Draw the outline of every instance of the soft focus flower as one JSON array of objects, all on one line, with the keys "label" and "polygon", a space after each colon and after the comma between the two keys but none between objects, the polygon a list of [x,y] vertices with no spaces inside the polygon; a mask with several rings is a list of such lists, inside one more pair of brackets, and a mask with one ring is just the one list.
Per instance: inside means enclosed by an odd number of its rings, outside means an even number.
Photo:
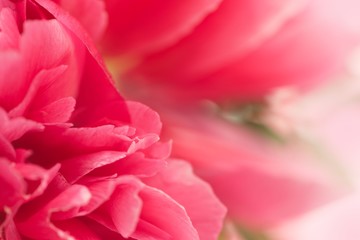
[{"label": "soft focus flower", "polygon": [[[91,42],[95,40],[100,46],[126,95],[141,100],[158,110],[166,124],[162,137],[174,140],[172,158],[187,159],[201,178],[209,182],[228,210],[220,240],[264,239],[280,240],[309,239],[357,239],[356,225],[335,224],[337,219],[358,220],[359,171],[359,85],[346,82],[335,85],[328,95],[316,89],[323,81],[333,80],[333,74],[343,71],[349,54],[360,41],[359,1],[353,0],[301,0],[256,2],[229,0],[170,1],[114,0],[48,0],[18,1],[0,0],[0,56],[5,64],[0,67],[0,173],[0,230],[4,239],[217,239],[225,212],[224,208],[214,196],[209,186],[193,175],[190,165],[180,160],[170,159],[170,143],[158,141],[162,124],[157,113],[140,103],[124,101],[115,90],[96,50]],[[211,104],[215,109],[203,108],[204,103]],[[255,105],[245,105],[246,101],[253,101]],[[82,27],[69,16],[76,18]]]},{"label": "soft focus flower", "polygon": [[[357,239],[359,233],[355,224],[341,224],[337,227],[333,226],[341,219],[346,222],[355,222],[360,204],[357,197],[360,184],[359,172],[360,114],[359,106],[360,88],[358,76],[351,76],[347,73],[339,79],[331,82],[327,86],[314,89],[305,95],[296,93],[291,89],[283,89],[275,93],[269,100],[268,107],[263,106],[262,113],[259,117],[277,135],[274,141],[269,141],[244,128],[244,123],[232,124],[216,115],[197,110],[176,110],[166,108],[161,110],[165,126],[165,134],[174,139],[173,155],[190,159],[199,175],[211,184],[215,192],[228,208],[228,216],[234,223],[267,233],[269,239],[279,240],[328,239],[338,239],[343,235],[347,239]],[[235,233],[242,234],[238,229]],[[225,226],[226,232],[230,226]]]},{"label": "soft focus flower", "polygon": [[171,100],[182,103],[190,100],[208,98],[215,100],[256,100],[267,94],[276,87],[291,85],[304,89],[323,81],[330,74],[340,69],[345,58],[359,40],[360,31],[358,10],[359,2],[355,0],[322,0],[260,1],[240,1],[236,0],[208,1],[185,1],[164,3],[159,1],[117,1],[105,0],[109,15],[109,25],[103,42],[105,51],[116,59],[112,62],[120,73],[121,85],[139,84],[146,88],[152,98],[159,98],[167,101]]},{"label": "soft focus flower", "polygon": [[[307,98],[305,105],[298,107],[296,102],[305,95],[304,90],[310,91],[324,82],[332,80],[334,75],[344,70],[349,55],[359,43],[360,35],[359,2],[354,0],[320,0],[264,1],[260,2],[228,0],[192,3],[185,1],[174,3],[159,4],[155,1],[118,1],[104,0],[109,14],[109,24],[102,42],[102,49],[107,56],[113,71],[117,73],[119,86],[124,88],[127,96],[144,101],[159,111],[165,123],[165,136],[174,140],[172,156],[188,159],[194,167],[196,173],[211,184],[215,192],[228,208],[228,219],[223,232],[223,239],[247,238],[240,228],[269,232],[275,227],[289,222],[334,201],[340,201],[357,187],[358,165],[354,163],[358,157],[358,131],[353,129],[359,115],[347,112],[347,108],[337,112],[344,118],[340,121],[332,119],[334,111],[327,115],[320,114],[322,105],[320,100],[319,109],[313,107],[319,99]],[[248,101],[260,105],[259,116],[230,123],[233,119],[221,119],[219,115],[211,115],[198,106],[208,99],[222,110],[224,106],[238,106]],[[262,133],[273,134],[281,143],[269,140],[246,129],[249,123],[261,128]],[[270,94],[284,86],[285,91],[277,92],[281,97]],[[320,120],[310,126],[311,117]],[[237,118],[236,111],[225,117]],[[312,239],[310,234],[304,234],[302,239]],[[340,88],[335,88],[334,95],[339,95]],[[294,97],[292,90],[300,94]],[[353,131],[350,136],[346,133]]]},{"label": "soft focus flower", "polygon": [[124,101],[115,89],[90,38],[80,25],[57,5],[49,0],[17,1],[0,0],[0,190],[0,239],[24,239],[136,239],[216,239],[221,227],[225,209],[215,197],[207,184],[193,175],[191,168],[188,164],[178,160],[167,160],[171,145],[159,141],[161,123],[156,113],[140,103]]},{"label": "soft focus flower", "polygon": [[175,112],[170,110],[161,112],[165,123],[164,134],[174,140],[172,155],[188,159],[193,165],[197,174],[210,183],[217,195],[228,208],[228,216],[242,225],[256,229],[270,229],[317,207],[341,196],[348,191],[347,183],[330,167],[323,163],[317,152],[310,149],[296,141],[284,143],[280,143],[266,139],[239,125],[232,124],[212,115],[189,111]]},{"label": "soft focus flower", "polygon": [[[285,136],[296,135],[315,146],[321,152],[326,154],[324,159],[327,166],[338,172],[339,176],[346,181],[349,189],[348,194],[303,214],[292,220],[284,223],[272,231],[273,239],[282,240],[293,240],[312,239],[327,240],[344,239],[355,240],[360,238],[360,232],[357,225],[360,215],[360,201],[359,197],[360,181],[359,175],[360,137],[360,129],[359,125],[360,117],[360,88],[359,75],[348,70],[325,87],[314,89],[306,95],[300,95],[289,89],[284,89],[269,98],[269,107],[263,117],[266,122]],[[359,60],[355,62],[359,67]],[[283,128],[284,124],[288,127]]]},{"label": "soft focus flower", "polygon": [[274,93],[270,98],[269,96],[268,107],[262,116],[262,121],[280,134],[286,137],[294,135],[315,145],[330,158],[332,163],[337,164],[336,169],[341,169],[355,188],[359,189],[360,181],[358,169],[360,168],[359,161],[360,151],[359,147],[360,141],[360,129],[359,125],[360,117],[360,85],[359,76],[347,73],[331,82],[324,87],[314,89],[306,94],[299,94],[289,89],[283,89]]},{"label": "soft focus flower", "polygon": [[357,193],[324,206],[314,211],[309,213],[294,221],[290,222],[278,229],[273,233],[277,240],[302,240],[306,239],[329,240],[340,240],[338,239],[356,240],[360,238],[360,231],[358,227],[358,224],[360,220],[360,195]]}]

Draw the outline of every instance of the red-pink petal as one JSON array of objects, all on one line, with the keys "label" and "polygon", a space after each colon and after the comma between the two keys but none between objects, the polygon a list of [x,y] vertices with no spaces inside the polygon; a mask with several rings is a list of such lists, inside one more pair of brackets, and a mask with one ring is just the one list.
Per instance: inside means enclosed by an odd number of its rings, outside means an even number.
[{"label": "red-pink petal", "polygon": [[342,1],[338,0],[326,1],[321,0],[311,1],[265,1],[261,6],[250,1],[224,0],[218,10],[205,19],[194,31],[174,46],[150,56],[128,73],[128,80],[152,83],[144,86],[155,89],[153,95],[181,102],[197,99],[208,98],[219,100],[226,100],[230,98],[235,98],[239,100],[255,100],[261,98],[277,87],[281,86],[294,85],[302,89],[307,88],[322,81],[331,73],[338,71],[349,53],[359,42],[360,29],[358,15],[355,9],[359,8],[359,1],[352,0]]},{"label": "red-pink petal", "polygon": [[[19,147],[25,147],[30,148],[35,152],[31,157],[35,162],[40,163],[46,166],[50,165],[51,166],[60,161],[77,156],[89,154],[100,151],[111,151],[115,150],[119,152],[122,151],[126,152],[132,140],[126,136],[117,134],[115,126],[107,125],[94,128],[69,128],[69,126],[47,126],[43,133],[39,134],[33,133],[26,136],[19,141]],[[58,153],[54,156],[54,152]]]},{"label": "red-pink petal", "polygon": [[65,231],[70,232],[72,236],[76,239],[97,240],[111,239],[112,240],[126,240],[121,235],[115,232],[110,230],[98,223],[92,220],[85,217],[81,217],[83,218],[79,218],[66,221],[58,222],[57,225],[58,226]]},{"label": "red-pink petal", "polygon": [[47,91],[47,89],[51,87],[56,81],[60,80],[66,69],[66,66],[60,66],[55,68],[47,70],[42,70],[38,72],[32,81],[26,94],[20,103],[14,108],[9,112],[10,117],[27,116],[36,115],[32,112],[37,112],[40,108],[48,104],[51,104],[54,99],[50,99],[44,98],[43,94]]},{"label": "red-pink petal", "polygon": [[[60,95],[61,97],[75,96],[79,86],[79,78],[80,72],[79,67],[82,63],[83,54],[82,52],[84,47],[76,44],[75,40],[57,20],[50,20],[46,21],[42,20],[36,20],[32,21],[26,21],[24,25],[24,31],[21,38],[21,45],[20,47],[25,61],[27,61],[27,70],[26,74],[29,79],[25,81],[32,81],[30,77],[35,77],[38,72],[42,70],[58,67],[63,65],[68,66],[65,77],[52,82],[42,94],[43,95],[40,101],[52,102],[48,99],[58,99]],[[29,84],[22,86],[21,91],[27,92]]]},{"label": "red-pink petal", "polygon": [[[106,105],[110,102],[118,102],[118,107],[123,110],[119,112],[115,110],[115,115],[121,119],[127,120],[127,111],[125,105],[121,105],[122,99],[116,89],[109,73],[106,69],[102,59],[90,37],[79,23],[66,12],[53,2],[49,0],[35,0],[35,2],[45,9],[51,14],[66,28],[73,38],[73,41],[77,44],[76,50],[78,51],[82,49],[82,47],[86,47],[82,76],[81,77],[81,83],[78,89],[77,102],[77,107],[78,111],[76,116],[77,117],[71,120],[76,124],[81,122],[88,117],[86,110],[90,106],[95,109]],[[107,111],[102,113],[102,117],[109,115],[114,116],[112,109],[107,109]],[[98,96],[95,99],[94,96]]]},{"label": "red-pink petal", "polygon": [[1,171],[0,179],[0,211],[3,211],[3,207],[11,207],[17,203],[23,200],[23,197],[26,190],[26,185],[21,175],[14,167],[13,163],[5,159],[0,159],[0,173]]},{"label": "red-pink petal", "polygon": [[10,141],[2,135],[0,133],[0,152],[1,156],[8,159],[12,161],[15,161],[16,159],[16,152]]},{"label": "red-pink petal", "polygon": [[[186,211],[186,209],[169,196],[160,190],[150,187],[145,186],[139,195],[143,203],[143,206],[140,218],[147,223],[154,226],[154,230],[158,228],[167,233],[171,236],[171,239],[178,240],[189,239],[200,240],[199,235],[193,225],[189,216]],[[161,209],[161,214],[159,214],[159,209]]]},{"label": "red-pink petal", "polygon": [[[18,240],[22,240],[22,239],[19,233],[13,220],[12,218],[10,221],[4,229],[3,232],[5,239]],[[0,228],[1,230],[1,226]]]},{"label": "red-pink petal", "polygon": [[130,177],[123,177],[116,180],[117,181],[117,185],[114,191],[111,196],[106,203],[93,213],[90,217],[100,223],[112,230],[120,233],[123,237],[128,238],[135,230],[138,223],[140,214],[142,210],[143,202],[138,195],[143,188],[143,184],[138,180],[134,178]]},{"label": "red-pink petal", "polygon": [[107,201],[108,201],[111,196],[113,193],[117,185],[117,181],[114,181],[115,176],[109,177],[91,177],[90,175],[90,177],[82,179],[78,182],[81,184],[86,185],[91,194],[91,198],[88,204],[84,206],[80,209],[79,215],[83,216],[88,214],[94,211]]},{"label": "red-pink petal", "polygon": [[90,35],[95,41],[100,39],[100,38],[104,32],[108,22],[107,14],[105,8],[105,3],[100,0],[83,0],[79,1],[65,0],[57,0],[58,4],[67,11],[78,20],[87,31]]},{"label": "red-pink petal", "polygon": [[38,110],[38,112],[35,112],[31,114],[33,115],[28,118],[33,119],[39,122],[50,123],[61,123],[66,122],[70,119],[71,115],[74,110],[75,106],[76,103],[74,98],[72,97],[65,97],[67,98],[62,98],[51,103]]},{"label": "red-pink petal", "polygon": [[181,161],[170,160],[167,167],[162,170],[158,174],[146,181],[151,186],[153,186],[165,192],[176,201],[184,207],[198,233],[199,233],[200,239],[207,240],[216,240],[221,230],[226,211],[226,209],[215,196],[209,185],[194,175],[191,167],[188,163]]},{"label": "red-pink petal", "polygon": [[123,152],[111,151],[98,151],[98,152],[87,154],[83,154],[79,156],[75,157],[69,158],[61,162],[61,172],[66,179],[71,183],[73,183],[85,175],[96,169],[123,159],[127,155]]},{"label": "red-pink petal", "polygon": [[160,134],[161,128],[162,128],[162,124],[160,120],[160,117],[157,112],[156,112],[147,106],[139,102],[137,102],[127,101],[126,103],[128,107],[132,126],[136,127],[137,131],[137,134],[151,133]]},{"label": "red-pink petal", "polygon": [[132,175],[140,177],[147,177],[155,175],[157,173],[167,165],[166,161],[161,159],[151,159],[147,158],[144,154],[140,153],[135,153],[123,159],[113,166],[109,166],[109,167],[116,168],[118,174],[123,175]]},{"label": "red-pink petal", "polygon": [[0,5],[0,30],[1,28],[0,37],[0,50],[2,51],[13,48],[14,49],[18,47],[19,43],[19,38],[20,36],[14,12],[9,9],[11,8],[2,8]]},{"label": "red-pink petal", "polygon": [[[7,79],[7,81],[3,81],[0,87],[4,93],[1,97],[2,101],[2,106],[8,111],[25,101],[24,106],[22,106],[22,111],[31,101],[35,105],[48,104],[63,97],[75,96],[79,85],[79,66],[82,62],[83,53],[81,53],[84,47],[78,46],[76,51],[74,51],[74,41],[62,26],[55,20],[44,21],[42,20],[35,20],[24,22],[24,30],[20,38],[19,48],[6,51],[1,56],[5,61],[1,68],[2,79]],[[47,79],[46,73],[49,74],[47,71],[41,72],[53,68],[58,70],[48,70],[55,71],[54,76]],[[67,70],[57,68],[64,65],[68,66]],[[28,94],[29,89],[33,83],[35,81],[35,85]],[[9,95],[5,89],[13,89]],[[35,94],[39,89],[41,94]],[[62,73],[64,75],[59,77]]]},{"label": "red-pink petal", "polygon": [[201,0],[194,2],[183,1],[179,2],[150,1],[138,0],[129,1],[119,0],[106,0],[107,11],[109,12],[109,24],[105,38],[105,47],[109,45],[109,50],[126,54],[144,55],[164,48],[172,44],[195,28],[200,21],[217,8],[221,0],[213,0],[209,1]]},{"label": "red-pink petal", "polygon": [[23,178],[25,181],[27,185],[26,194],[26,200],[28,201],[42,194],[56,175],[60,167],[60,165],[58,164],[48,170],[46,170],[36,165],[30,164],[26,164],[18,163],[20,164],[16,164],[15,168]]},{"label": "red-pink petal", "polygon": [[250,51],[256,47],[279,30],[284,23],[302,10],[305,0],[286,1],[282,0],[272,1],[263,1],[260,6],[254,2],[250,1],[224,0],[216,11],[202,21],[197,28],[177,44],[161,52],[154,54],[144,61],[136,70],[155,81],[168,81],[168,83],[172,83],[180,81],[189,82],[202,75],[220,68]]},{"label": "red-pink petal", "polygon": [[56,221],[71,218],[77,216],[80,208],[88,203],[91,197],[90,193],[86,187],[78,185],[72,185],[64,191],[57,196],[42,208],[27,219],[17,222],[17,226],[22,235],[24,235],[30,238],[39,239],[72,239],[70,234],[60,229],[55,225]]},{"label": "red-pink petal", "polygon": [[23,136],[25,134],[32,131],[39,131],[43,130],[44,126],[41,124],[35,122],[21,117],[8,119],[10,118],[9,117],[6,112],[2,109],[0,107],[0,133],[10,142],[17,140]]},{"label": "red-pink petal", "polygon": [[145,221],[140,219],[138,223],[137,230],[132,236],[133,238],[138,239],[143,239],[156,240],[158,239],[169,240],[173,239],[171,235],[163,230]]}]

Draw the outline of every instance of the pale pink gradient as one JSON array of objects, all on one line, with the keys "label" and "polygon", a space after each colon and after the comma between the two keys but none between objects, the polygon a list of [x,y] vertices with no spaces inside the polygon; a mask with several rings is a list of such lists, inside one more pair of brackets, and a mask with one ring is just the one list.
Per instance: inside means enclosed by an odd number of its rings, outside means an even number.
[{"label": "pale pink gradient", "polygon": [[306,239],[329,240],[340,240],[338,239],[356,240],[360,238],[360,231],[358,227],[358,223],[360,220],[360,197],[359,193],[356,193],[340,200],[333,202],[303,216],[295,221],[290,222],[281,228],[274,231],[274,239],[281,240],[302,240]]}]

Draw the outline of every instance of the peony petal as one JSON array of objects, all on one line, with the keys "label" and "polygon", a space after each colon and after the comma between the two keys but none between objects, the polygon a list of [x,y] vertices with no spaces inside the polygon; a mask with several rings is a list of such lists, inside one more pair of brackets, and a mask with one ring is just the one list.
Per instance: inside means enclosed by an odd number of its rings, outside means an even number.
[{"label": "peony petal", "polygon": [[27,201],[41,195],[45,190],[53,179],[57,173],[60,167],[60,165],[58,164],[48,170],[46,170],[36,165],[30,164],[24,164],[18,163],[20,164],[16,164],[15,168],[23,178],[25,181],[27,185],[26,194],[26,199]]},{"label": "peony petal", "polygon": [[40,131],[44,129],[43,125],[35,122],[21,117],[9,119],[9,117],[6,112],[2,109],[0,107],[0,131],[3,136],[9,141],[13,141],[17,140],[23,136],[25,134],[32,131]]},{"label": "peony petal", "polygon": [[[191,239],[200,239],[198,234],[191,221],[184,207],[182,206],[165,193],[157,189],[150,187],[146,186],[140,193],[140,197],[143,203],[143,206],[140,218],[148,224],[155,226],[154,230],[157,228],[167,233],[172,237],[170,238],[176,240]],[[161,214],[159,214],[159,209],[162,209]],[[141,234],[140,229],[136,230]],[[154,231],[155,237],[157,231]],[[137,232],[136,231],[134,237],[136,236]]]},{"label": "peony petal", "polygon": [[[155,54],[149,57],[134,70],[135,76],[137,74],[145,76],[153,81],[160,81],[165,84],[171,84],[185,82],[195,82],[197,78],[217,69],[244,55],[256,47],[279,30],[283,26],[285,22],[293,17],[302,10],[307,0],[283,1],[285,0],[269,1],[264,1],[260,7],[256,2],[248,1],[224,0],[216,11],[208,16],[194,31],[183,39],[177,44],[161,52]],[[178,71],[180,65],[182,71]]]},{"label": "peony petal", "polygon": [[144,152],[149,158],[158,159],[165,159],[169,157],[171,153],[172,143],[171,139],[167,142],[159,142],[155,143],[151,146],[148,148],[144,150]]},{"label": "peony petal", "polygon": [[39,122],[50,123],[61,123],[66,122],[70,119],[71,115],[74,110],[75,106],[76,103],[74,98],[72,97],[68,97],[66,98],[62,98],[43,107],[43,108],[39,109],[39,111],[32,114],[33,115],[28,118],[33,119]]},{"label": "peony petal", "polygon": [[49,239],[61,239],[65,240],[74,239],[73,237],[64,231],[55,226],[56,221],[71,218],[77,215],[80,208],[88,203],[91,197],[90,193],[86,187],[78,185],[72,185],[53,199],[39,211],[38,211],[28,218],[21,221],[18,221],[17,226],[22,235],[30,238],[42,240]]},{"label": "peony petal", "polygon": [[[111,46],[111,53],[118,52],[116,53],[143,55],[162,49],[174,43],[194,29],[199,22],[218,7],[221,0],[211,0],[209,1],[201,0],[194,2],[185,1],[177,2],[150,1],[138,0],[128,1],[106,0],[106,6],[109,13],[109,25],[105,37],[105,46]],[[161,14],[153,14],[159,12],[160,10]]]},{"label": "peony petal", "polygon": [[139,220],[140,212],[142,211],[142,207],[143,203],[141,199],[138,195],[142,188],[143,188],[143,184],[138,180],[132,177],[122,177],[116,180],[118,184],[112,195],[107,202],[92,214],[89,216],[93,219],[102,224],[108,228],[112,230],[120,233],[123,237],[128,238],[135,230]]},{"label": "peony petal", "polygon": [[[121,112],[115,111],[115,115],[120,119],[128,120],[128,117],[126,107],[115,87],[111,77],[106,68],[92,40],[78,22],[56,4],[49,0],[36,0],[35,2],[45,9],[57,19],[69,32],[78,46],[76,50],[82,49],[81,45],[86,47],[86,49],[83,70],[81,78],[81,83],[79,87],[79,91],[77,97],[77,107],[78,111],[76,117],[72,120],[76,125],[88,117],[86,110],[90,106],[96,109],[106,105],[110,102],[118,102],[118,107],[123,110]],[[102,117],[108,116],[114,116],[114,112],[109,110],[105,112]],[[94,96],[98,96],[95,99]]]},{"label": "peony petal", "polygon": [[[75,182],[82,177],[87,174],[94,170],[103,166],[111,164],[125,157],[127,155],[123,152],[111,151],[101,151],[93,153],[80,155],[80,156],[69,158],[61,162],[61,172],[66,179],[71,183]],[[73,167],[76,166],[76,168]]]},{"label": "peony petal", "polygon": [[[42,104],[47,104],[62,97],[75,96],[79,83],[79,66],[81,63],[80,57],[84,55],[80,53],[82,48],[74,50],[74,43],[63,27],[57,21],[53,20],[48,21],[35,20],[24,22],[24,31],[21,36],[19,45],[19,49],[8,51],[0,55],[8,63],[0,68],[3,79],[14,79],[11,81],[2,81],[1,88],[3,93],[2,96],[4,104],[3,106],[6,110],[10,110],[20,104],[28,93],[28,90],[35,79],[36,87],[29,92],[29,96],[34,96],[35,90],[39,90],[38,87],[44,84],[36,99],[26,99],[24,104],[26,105],[31,101],[36,101]],[[62,70],[64,72],[62,78],[58,78],[62,71],[58,69],[53,71],[58,71],[55,76],[48,79],[41,73],[37,80],[36,77],[41,70],[56,68],[63,65],[69,66],[66,71]],[[13,89],[12,94],[7,93],[4,89]]]},{"label": "peony petal", "polygon": [[75,218],[77,219],[73,219],[65,221],[58,221],[56,224],[57,227],[61,229],[65,232],[69,233],[73,239],[78,239],[95,240],[110,239],[114,239],[112,238],[105,238],[105,234],[104,236],[98,235],[93,231],[93,226],[88,226],[88,225],[84,223],[83,219],[79,218]]},{"label": "peony petal", "polygon": [[137,134],[152,133],[159,135],[162,127],[162,124],[159,117],[158,113],[153,110],[145,105],[138,102],[127,101],[126,103],[128,107],[131,121],[132,125],[137,128]]},{"label": "peony petal", "polygon": [[147,134],[140,137],[138,137],[136,136],[131,143],[129,147],[127,152],[130,154],[138,151],[146,149],[153,145],[154,143],[158,142],[160,138],[159,137],[157,134]]},{"label": "peony petal", "polygon": [[3,51],[9,49],[14,49],[18,48],[20,35],[19,32],[14,12],[9,9],[11,8],[4,8],[0,6],[0,30],[1,28],[0,35],[0,50]]},{"label": "peony petal", "polygon": [[137,152],[127,156],[119,161],[113,163],[102,167],[95,170],[92,174],[98,176],[108,176],[114,174],[121,176],[122,175],[131,175],[139,177],[146,177],[153,176],[166,166],[167,162],[163,159],[151,159],[147,158],[147,156],[140,152]]},{"label": "peony petal", "polygon": [[0,152],[1,156],[8,159],[12,161],[15,161],[16,159],[16,152],[14,148],[10,142],[4,136],[0,134]]},{"label": "peony petal", "polygon": [[[44,99],[42,95],[44,91],[45,91],[58,80],[60,79],[66,69],[66,66],[61,66],[48,70],[42,70],[34,77],[33,81],[28,90],[26,94],[20,103],[8,113],[12,117],[17,117],[25,115],[29,115],[29,112],[35,111],[35,112],[44,105],[51,104],[52,100]],[[36,105],[36,99],[38,103]],[[39,104],[41,106],[35,106]],[[40,102],[39,97],[41,100]]]},{"label": "peony petal", "polygon": [[231,99],[253,101],[262,98],[276,88],[283,86],[296,86],[303,90],[318,84],[340,70],[344,62],[353,49],[358,45],[360,32],[359,15],[355,9],[359,9],[359,3],[355,0],[341,1],[337,0],[327,1],[322,0],[310,1],[305,0],[285,1],[264,1],[261,6],[254,2],[250,1],[224,0],[217,11],[207,17],[194,31],[172,47],[151,55],[125,74],[122,79],[139,82],[152,90],[152,99],[155,95],[161,100],[171,100],[180,103],[206,98],[214,100],[227,100]]},{"label": "peony petal", "polygon": [[9,224],[5,227],[4,231],[4,235],[5,239],[18,240],[22,240],[22,239],[17,229],[16,230],[16,226],[12,219]]},{"label": "peony petal", "polygon": [[[42,21],[44,20],[36,20],[32,21],[26,21],[24,25],[24,31],[21,40],[21,50],[27,65],[26,80],[30,81],[37,75],[40,70],[49,69],[60,67],[57,71],[61,71],[61,66],[68,66],[66,73],[63,77],[52,82],[48,80],[51,84],[50,84],[45,80],[45,84],[49,84],[42,93],[41,98],[37,101],[41,102],[44,101],[48,103],[61,97],[75,96],[79,86],[80,71],[79,68],[82,64],[83,53],[84,47],[77,44],[75,40],[58,21],[54,20]],[[20,90],[26,92],[29,87],[29,83]]]},{"label": "peony petal", "polygon": [[22,200],[26,190],[26,185],[21,175],[14,167],[12,163],[5,159],[0,159],[0,173],[1,171],[0,180],[0,211],[3,211],[3,207],[11,207]]},{"label": "peony petal", "polygon": [[195,176],[192,171],[191,167],[187,162],[170,160],[167,167],[162,170],[155,176],[147,180],[146,183],[167,193],[171,197],[185,208],[194,226],[198,232],[201,239],[212,240],[216,240],[221,230],[226,211],[226,209],[215,196],[209,185]]},{"label": "peony petal", "polygon": [[107,201],[109,200],[115,189],[117,184],[115,180],[114,182],[114,177],[107,177],[103,178],[95,177],[87,177],[89,178],[84,178],[79,181],[79,183],[86,185],[91,194],[91,198],[88,204],[84,206],[80,209],[79,215],[86,215],[92,212],[98,208]]},{"label": "peony petal", "polygon": [[[23,85],[26,85],[23,80],[25,77],[25,73],[19,70],[15,71],[13,70],[19,68],[19,66],[24,66],[25,64],[19,53],[15,51],[2,51],[0,55],[0,62],[7,64],[0,64],[0,79],[7,79],[7,81],[0,81],[0,90],[1,96],[0,94],[1,107],[5,109],[5,110],[9,110],[13,108],[24,96],[23,91],[18,91],[20,87],[26,87]],[[14,91],[8,91],[8,89],[14,89]]]},{"label": "peony petal", "polygon": [[[39,163],[43,166],[51,166],[60,161],[77,156],[89,154],[99,151],[113,151],[114,149],[118,152],[126,152],[132,140],[126,136],[116,134],[115,126],[107,125],[94,128],[69,128],[69,126],[47,126],[44,132],[40,134],[29,134],[18,142],[18,147],[27,148],[31,148],[34,152],[31,158],[33,162]],[[56,156],[54,156],[53,152],[57,152]]]},{"label": "peony petal", "polygon": [[73,219],[69,221],[65,221],[59,222],[56,224],[62,229],[63,229],[68,232],[77,239],[96,240],[110,239],[113,240],[125,240],[125,238],[121,237],[121,235],[108,229],[104,227],[100,224],[87,218],[83,217],[84,218]]},{"label": "peony petal", "polygon": [[117,126],[126,123],[130,123],[129,121],[128,110],[126,104],[123,100],[118,100],[114,101],[108,101],[104,103],[96,105],[90,105],[85,108],[79,108],[74,114],[71,120],[78,126],[87,127],[95,127],[103,125],[109,125],[109,124]]},{"label": "peony petal", "polygon": [[[241,99],[257,99],[279,87],[293,85],[305,89],[312,87],[315,83],[322,82],[341,68],[344,60],[358,44],[360,32],[360,24],[356,25],[358,14],[351,9],[359,9],[359,3],[353,0],[341,1],[334,0],[330,1],[317,0],[310,3],[305,10],[284,26],[282,30],[249,54],[234,61],[222,68],[198,79],[191,89],[194,93],[202,88],[203,96],[214,98],[226,96]],[[223,84],[219,84],[218,79],[221,79]],[[329,6],[324,9],[323,5]],[[318,53],[313,55],[314,50]],[[327,41],[330,37],[331,41]]]},{"label": "peony petal", "polygon": [[90,35],[95,41],[99,40],[105,30],[107,23],[108,17],[105,8],[105,3],[100,0],[83,0],[79,1],[65,0],[57,0],[58,4],[67,11],[78,20],[87,31]]},{"label": "peony petal", "polygon": [[137,231],[131,236],[136,239],[141,239],[156,240],[158,239],[169,240],[173,239],[171,235],[167,233],[163,230],[147,222],[140,219],[139,224],[138,222]]},{"label": "peony petal", "polygon": [[114,166],[110,166],[117,169],[118,170],[116,172],[120,175],[132,175],[140,177],[147,177],[155,175],[157,173],[166,166],[167,162],[161,159],[150,159],[144,156],[144,154],[138,152],[131,155],[125,158],[120,162]]}]

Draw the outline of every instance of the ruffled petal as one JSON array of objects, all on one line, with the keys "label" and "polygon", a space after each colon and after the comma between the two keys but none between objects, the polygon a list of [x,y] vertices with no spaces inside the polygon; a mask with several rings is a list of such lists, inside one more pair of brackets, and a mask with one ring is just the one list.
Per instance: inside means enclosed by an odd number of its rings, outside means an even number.
[{"label": "ruffled petal", "polygon": [[226,209],[215,196],[210,186],[193,174],[191,167],[188,163],[181,161],[170,160],[167,167],[165,168],[152,178],[146,179],[146,183],[165,192],[185,208],[194,226],[198,232],[201,239],[216,240],[221,230],[226,211]]}]

